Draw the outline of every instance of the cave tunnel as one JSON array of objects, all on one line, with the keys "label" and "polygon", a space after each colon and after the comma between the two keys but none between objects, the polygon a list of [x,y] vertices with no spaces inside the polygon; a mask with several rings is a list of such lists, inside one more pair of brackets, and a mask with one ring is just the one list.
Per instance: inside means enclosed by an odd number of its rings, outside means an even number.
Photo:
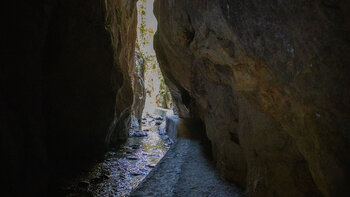
[{"label": "cave tunnel", "polygon": [[[350,42],[350,2],[345,0],[334,1],[326,0],[243,1],[233,0],[108,0],[38,0],[33,2],[13,0],[2,3],[2,14],[0,84],[1,170],[1,196],[70,196],[61,191],[73,188],[61,184],[62,180],[74,183],[75,196],[278,196],[315,196],[336,197],[349,196],[350,164],[349,62]],[[129,155],[135,153],[150,159],[154,164],[145,163],[137,172],[128,172],[130,166],[141,159]],[[151,6],[157,23],[153,30],[141,22],[149,18],[146,6]],[[110,167],[110,172],[105,173],[106,166],[116,159],[120,151],[127,154],[117,158],[128,162]],[[120,194],[113,185],[117,180],[128,193]],[[147,78],[157,79],[157,88],[146,85]],[[154,55],[145,54],[143,46],[154,46]],[[123,168],[131,177],[112,176]],[[149,139],[156,140],[157,148],[146,145]],[[136,183],[131,182],[141,175],[146,175]],[[145,108],[150,102],[157,107]],[[100,169],[93,173],[87,169]],[[146,101],[147,95],[154,100]],[[141,152],[147,149],[156,152]],[[156,89],[156,95],[150,89]]]}]

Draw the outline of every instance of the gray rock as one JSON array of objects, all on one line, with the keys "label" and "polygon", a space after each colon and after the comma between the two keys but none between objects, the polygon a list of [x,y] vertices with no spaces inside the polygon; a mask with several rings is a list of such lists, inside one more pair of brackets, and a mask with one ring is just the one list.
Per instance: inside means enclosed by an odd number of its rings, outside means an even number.
[{"label": "gray rock", "polygon": [[135,131],[131,133],[130,132],[130,137],[145,137],[149,135],[145,132],[143,131],[142,131]]}]

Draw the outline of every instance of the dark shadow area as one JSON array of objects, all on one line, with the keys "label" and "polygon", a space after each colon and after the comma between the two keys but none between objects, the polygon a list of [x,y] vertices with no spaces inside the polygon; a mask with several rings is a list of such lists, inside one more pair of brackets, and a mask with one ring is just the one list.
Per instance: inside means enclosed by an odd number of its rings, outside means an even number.
[{"label": "dark shadow area", "polygon": [[205,154],[206,158],[210,160],[211,161],[213,161],[212,150],[212,146],[210,141],[207,136],[205,129],[205,125],[204,125],[203,121],[198,118],[183,118],[180,122],[178,126],[178,138],[182,138],[189,139],[196,141],[198,141],[202,147],[202,149]]}]

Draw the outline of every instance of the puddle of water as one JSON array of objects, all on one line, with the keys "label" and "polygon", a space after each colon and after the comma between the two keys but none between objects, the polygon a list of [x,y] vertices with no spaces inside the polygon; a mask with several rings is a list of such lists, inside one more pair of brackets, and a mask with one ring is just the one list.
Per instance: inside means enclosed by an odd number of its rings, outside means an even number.
[{"label": "puddle of water", "polygon": [[157,120],[158,118],[154,115],[146,115],[143,120],[142,130],[148,135],[144,137],[130,137],[118,150],[106,152],[104,161],[103,161],[95,165],[87,175],[81,177],[77,183],[65,188],[67,196],[80,196],[84,195],[93,196],[128,196],[150,172],[170,148],[171,140],[165,135],[160,135],[158,129],[163,126],[165,120]]}]

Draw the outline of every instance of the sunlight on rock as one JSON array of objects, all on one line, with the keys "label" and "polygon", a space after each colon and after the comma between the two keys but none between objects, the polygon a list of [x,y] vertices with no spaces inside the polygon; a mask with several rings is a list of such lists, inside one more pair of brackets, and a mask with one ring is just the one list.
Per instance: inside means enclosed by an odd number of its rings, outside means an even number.
[{"label": "sunlight on rock", "polygon": [[172,100],[169,89],[166,85],[156,57],[155,51],[153,47],[153,40],[154,34],[157,29],[157,21],[153,13],[153,6],[154,0],[142,0],[137,2],[138,12],[138,27],[137,46],[136,51],[140,54],[140,58],[142,58],[144,63],[144,83],[146,91],[146,99],[145,103],[144,112],[151,113],[158,107],[168,109],[173,107]]}]

